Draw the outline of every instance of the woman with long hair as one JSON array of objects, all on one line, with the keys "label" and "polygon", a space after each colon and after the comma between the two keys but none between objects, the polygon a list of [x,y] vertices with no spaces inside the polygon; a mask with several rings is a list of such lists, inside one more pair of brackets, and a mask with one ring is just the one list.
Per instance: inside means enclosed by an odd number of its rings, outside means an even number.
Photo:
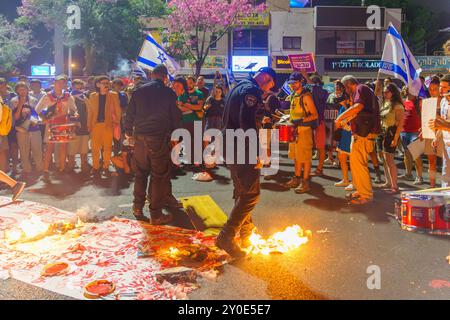
[{"label": "woman with long hair", "polygon": [[390,83],[383,89],[383,95],[384,97],[382,106],[380,110],[383,134],[381,142],[379,146],[383,153],[384,163],[384,168],[386,179],[386,183],[381,187],[388,188],[390,193],[398,193],[399,191],[397,180],[397,169],[394,157],[401,133],[403,129],[404,115],[404,110],[403,103],[399,89],[395,84]]}]

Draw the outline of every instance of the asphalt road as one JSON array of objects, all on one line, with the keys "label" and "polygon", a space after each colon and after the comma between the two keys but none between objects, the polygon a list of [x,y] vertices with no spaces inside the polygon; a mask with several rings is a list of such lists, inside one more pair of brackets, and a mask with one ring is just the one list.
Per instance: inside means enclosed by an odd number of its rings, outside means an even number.
[{"label": "asphalt road", "polygon": [[[299,195],[279,187],[278,182],[287,181],[293,170],[293,165],[282,152],[280,171],[273,181],[262,181],[262,198],[254,213],[254,221],[261,233],[269,235],[295,223],[313,232],[312,240],[297,250],[284,255],[255,256],[250,259],[226,266],[216,281],[201,281],[201,288],[190,295],[191,299],[426,299],[450,299],[450,287],[435,288],[430,284],[434,280],[450,281],[450,266],[446,259],[450,252],[450,237],[441,237],[402,231],[397,222],[385,213],[394,211],[394,198],[382,191],[376,191],[375,200],[372,204],[356,208],[349,207],[344,199],[345,190],[334,187],[333,183],[339,180],[340,170],[333,168],[325,168],[326,177],[313,177],[311,194]],[[84,206],[100,208],[102,216],[119,215],[131,218],[132,182],[116,177],[97,183],[79,177],[69,176],[57,179],[50,186],[38,181],[25,191],[22,198],[52,205],[67,210],[74,211]],[[174,193],[177,197],[208,194],[228,213],[232,206],[232,185],[225,167],[217,170],[216,180],[209,183],[191,181],[192,172],[177,177],[173,182]],[[0,299],[69,299],[63,296],[10,279],[0,282]],[[378,266],[381,273],[381,288],[370,290],[367,285],[368,274],[367,269],[371,266]],[[413,189],[412,185],[401,183],[401,189]],[[327,228],[329,233],[316,233]],[[1,191],[2,196],[9,191]]]}]

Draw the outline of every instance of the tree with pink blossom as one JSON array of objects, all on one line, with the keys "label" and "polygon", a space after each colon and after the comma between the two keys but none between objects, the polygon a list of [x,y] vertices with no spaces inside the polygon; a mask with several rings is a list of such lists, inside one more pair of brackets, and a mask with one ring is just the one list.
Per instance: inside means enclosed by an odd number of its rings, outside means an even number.
[{"label": "tree with pink blossom", "polygon": [[[168,17],[169,27],[168,31],[172,39],[176,39],[168,49],[169,51],[180,50],[180,44],[185,53],[194,63],[196,67],[196,77],[200,74],[203,65],[212,47],[235,25],[239,16],[249,14],[261,12],[265,10],[265,4],[255,6],[253,0],[171,0],[168,5],[171,12]],[[181,52],[170,52],[176,54]]]}]

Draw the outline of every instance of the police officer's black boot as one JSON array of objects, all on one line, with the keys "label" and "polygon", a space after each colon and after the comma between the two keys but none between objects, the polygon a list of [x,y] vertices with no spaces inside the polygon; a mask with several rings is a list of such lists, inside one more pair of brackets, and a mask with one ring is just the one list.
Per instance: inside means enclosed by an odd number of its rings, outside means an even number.
[{"label": "police officer's black boot", "polygon": [[165,225],[171,222],[172,222],[173,218],[172,214],[165,214],[161,211],[152,211],[151,209],[151,224],[154,225]]},{"label": "police officer's black boot", "polygon": [[227,252],[231,257],[236,258],[242,258],[246,256],[247,254],[240,246],[235,238],[235,233],[230,231],[228,231],[230,230],[226,228],[222,229],[218,236],[216,240],[216,246],[221,249]]},{"label": "police officer's black boot", "polygon": [[250,222],[250,223],[245,224],[241,227],[240,234],[240,246],[245,249],[251,246],[250,237],[256,228],[254,224]]},{"label": "police officer's black boot", "polygon": [[136,220],[145,222],[149,223],[150,221],[150,219],[144,215],[143,210],[142,208],[139,208],[135,206],[133,206],[133,214],[136,219]]}]

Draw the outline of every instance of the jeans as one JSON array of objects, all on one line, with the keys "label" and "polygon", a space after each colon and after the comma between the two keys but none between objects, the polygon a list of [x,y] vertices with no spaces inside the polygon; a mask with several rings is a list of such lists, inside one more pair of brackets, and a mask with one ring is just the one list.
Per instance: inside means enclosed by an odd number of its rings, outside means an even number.
[{"label": "jeans", "polygon": [[[150,211],[152,218],[156,218],[162,214],[162,209],[166,202],[167,197],[172,194],[170,178],[171,169],[170,156],[170,149],[168,140],[164,137],[157,137],[149,136],[147,137],[137,136],[135,144],[134,157],[136,169],[134,189],[134,204],[135,208],[143,208],[145,204],[147,193],[151,196],[151,200]],[[148,184],[148,179],[150,175],[150,184]]]}]

